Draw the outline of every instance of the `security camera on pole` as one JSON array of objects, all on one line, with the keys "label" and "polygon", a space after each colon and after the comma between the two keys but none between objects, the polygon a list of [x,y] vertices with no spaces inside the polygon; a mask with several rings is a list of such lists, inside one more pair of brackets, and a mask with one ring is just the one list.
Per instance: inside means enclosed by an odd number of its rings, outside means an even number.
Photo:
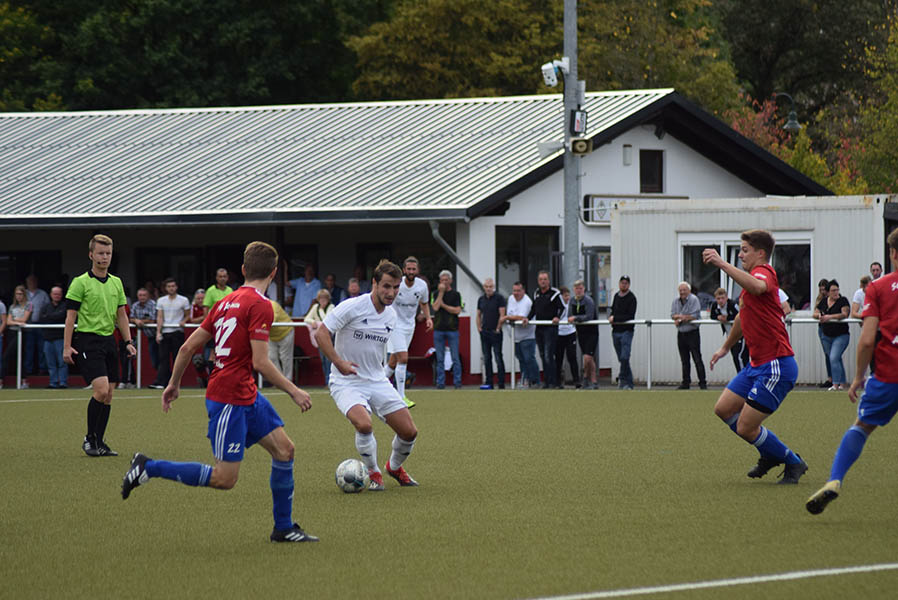
[{"label": "security camera on pole", "polygon": [[[592,141],[586,137],[586,111],[581,109],[585,101],[585,82],[577,80],[577,25],[576,0],[564,0],[564,58],[543,64],[541,70],[546,85],[552,87],[558,84],[558,75],[562,76],[564,109],[564,188],[563,257],[562,280],[555,283],[570,285],[580,277],[579,232],[580,157],[592,151]],[[540,144],[540,155],[547,155],[559,149],[559,142],[545,142]]]}]

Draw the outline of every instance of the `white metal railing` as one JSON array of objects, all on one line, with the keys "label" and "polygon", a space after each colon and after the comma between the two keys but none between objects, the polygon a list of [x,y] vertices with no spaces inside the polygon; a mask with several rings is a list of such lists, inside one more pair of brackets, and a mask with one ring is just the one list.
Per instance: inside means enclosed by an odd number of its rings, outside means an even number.
[{"label": "white metal railing", "polygon": [[[652,386],[652,327],[656,325],[674,325],[674,321],[668,318],[658,319],[633,320],[614,324],[618,325],[633,325],[646,327],[648,340],[647,371],[646,385],[649,390]],[[22,389],[23,376],[22,369],[23,338],[25,329],[64,329],[64,324],[27,324],[17,329],[18,343],[16,362],[17,368],[16,385],[17,389]],[[137,361],[136,384],[137,388],[141,388],[142,364],[142,353],[143,335],[132,335],[132,339],[136,339]],[[792,335],[792,325],[797,324],[819,324],[819,320],[809,317],[786,317],[786,324],[791,339]],[[512,354],[510,371],[511,375],[511,388],[515,390],[515,358],[513,353],[515,341],[515,327],[511,327]],[[302,327],[309,327],[305,322],[275,322],[271,326]],[[699,326],[710,325],[721,325],[720,321],[709,319],[699,319],[691,322]],[[576,323],[573,325],[611,325],[607,319],[602,319]],[[540,321],[532,320],[527,324],[539,326],[558,326],[566,323],[554,324],[550,321]],[[848,318],[838,321],[842,323],[861,323],[861,319]],[[152,329],[157,328],[155,323],[143,325],[143,328]],[[521,321],[511,321],[504,324],[521,326]],[[185,328],[198,328],[200,324],[185,324]],[[130,324],[132,331],[138,329],[136,325]],[[261,373],[259,379],[259,386],[263,385]]]},{"label": "white metal railing", "polygon": [[[646,327],[648,342],[646,387],[651,390],[652,384],[652,327],[656,325],[675,325],[674,321],[668,318],[658,319],[633,320],[622,322],[615,322],[614,325],[633,325]],[[795,317],[787,316],[786,321],[787,328],[790,339],[792,338],[792,324],[820,324],[818,320],[810,317]],[[546,326],[557,326],[571,323],[530,320],[527,325]],[[699,326],[708,325],[721,325],[721,322],[715,319],[697,319],[690,322]],[[612,325],[607,319],[600,319],[575,323],[572,325]],[[523,326],[521,321],[506,321],[505,325],[512,325],[511,330],[512,351],[514,351],[515,337],[515,326]],[[511,366],[511,388],[515,390],[515,356],[512,352]],[[861,323],[861,319],[851,318],[846,318],[839,321],[839,323]]]},{"label": "white metal railing", "polygon": [[[22,355],[23,351],[24,333],[26,329],[64,329],[65,324],[42,324],[41,323],[20,325],[17,331],[16,384],[16,389],[23,389]],[[157,327],[157,323],[149,323],[139,328],[133,324],[129,324],[132,331],[132,338],[135,342],[137,353],[135,357],[137,361],[136,378],[136,387],[141,389],[142,367],[142,348],[144,336],[137,331],[138,335],[134,335],[135,330],[152,329]],[[295,328],[300,327],[309,327],[305,322],[278,322],[272,323],[272,327],[286,326]],[[185,324],[184,328],[193,329],[198,328],[201,324],[190,323]],[[262,377],[259,373],[259,387],[262,387]],[[77,322],[74,327],[77,329]]]}]

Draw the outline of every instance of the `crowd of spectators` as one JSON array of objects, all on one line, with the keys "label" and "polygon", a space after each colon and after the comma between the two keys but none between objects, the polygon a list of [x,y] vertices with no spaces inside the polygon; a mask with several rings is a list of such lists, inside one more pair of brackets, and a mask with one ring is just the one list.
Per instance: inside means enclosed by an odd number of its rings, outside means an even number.
[{"label": "crowd of spectators", "polygon": [[[499,293],[492,278],[483,282],[483,293],[476,302],[476,322],[484,363],[484,389],[505,388],[507,371],[502,352],[503,325],[516,322],[514,354],[520,365],[520,388],[563,388],[568,381],[576,388],[597,389],[599,326],[587,323],[602,318],[582,279],[572,283],[572,289],[551,286],[549,271],[539,271],[534,292],[529,295],[522,282],[515,282],[507,299]],[[152,279],[145,282],[128,308],[130,322],[141,332],[156,377],[150,387],[163,389],[170,374],[173,361],[187,334],[186,324],[199,324],[214,304],[233,291],[230,271],[219,267],[209,288],[194,291],[192,302],[178,292],[178,283],[171,277],[161,283],[162,296]],[[861,317],[866,286],[884,272],[880,263],[874,262],[850,299],[842,295],[838,280],[821,279],[812,309],[823,351],[827,377],[819,386],[839,391],[848,385],[843,355],[850,339],[850,327],[842,320]],[[699,327],[695,322],[706,309],[709,318],[720,322],[723,336],[727,336],[739,311],[738,300],[729,297],[722,287],[703,300],[687,282],[680,283],[669,314],[677,329],[677,346],[682,368],[679,389],[688,389],[692,383],[693,366],[700,389],[707,387]],[[333,272],[319,280],[312,265],[304,265],[302,277],[286,280],[284,301],[279,303],[275,284],[269,291],[276,321],[305,320],[313,346],[317,327],[338,303],[370,291],[364,268],[358,266],[342,288]],[[65,289],[57,285],[42,290],[38,277],[32,274],[16,287],[8,307],[0,300],[0,379],[15,366],[19,330],[28,324],[64,324],[66,312]],[[452,273],[444,269],[430,299],[434,319],[433,348],[435,387],[446,387],[446,371],[451,371],[453,387],[461,387],[463,370],[459,347],[459,315],[465,307],[461,294],[453,288]],[[62,359],[62,328],[24,328],[22,358],[23,376],[47,374],[50,388],[68,387],[68,366]],[[620,366],[617,382],[619,389],[633,389],[633,375],[630,361],[635,325],[625,323],[636,318],[637,301],[628,276],[622,276],[607,311],[615,354]],[[270,352],[272,361],[292,380],[297,333],[293,327],[274,327],[271,333]],[[200,384],[205,386],[213,365],[214,353],[212,342],[193,361]],[[122,348],[120,387],[134,387],[137,379],[134,361]],[[730,350],[736,371],[750,364],[750,348],[740,342]],[[792,311],[788,299],[780,289],[784,315]],[[330,369],[326,356],[320,356],[326,382]],[[532,321],[551,322],[552,326],[533,326]],[[562,366],[566,359],[570,378]]]}]

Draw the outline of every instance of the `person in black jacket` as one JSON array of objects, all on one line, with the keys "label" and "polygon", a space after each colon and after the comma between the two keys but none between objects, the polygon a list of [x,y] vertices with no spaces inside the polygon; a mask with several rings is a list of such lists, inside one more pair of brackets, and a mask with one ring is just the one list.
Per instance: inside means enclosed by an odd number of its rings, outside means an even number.
[{"label": "person in black jacket", "polygon": [[597,319],[597,314],[595,304],[592,298],[585,293],[585,283],[581,278],[573,283],[574,296],[568,306],[569,322],[576,324],[577,337],[583,357],[583,389],[598,389],[597,378],[597,362],[599,331],[598,325],[591,325],[579,324],[585,321],[592,321]]},{"label": "person in black jacket", "polygon": [[552,325],[536,326],[536,341],[543,364],[544,377],[543,390],[552,387],[562,387],[557,380],[556,375],[555,353],[558,333],[557,325],[564,310],[561,293],[558,289],[550,286],[549,272],[545,271],[539,271],[537,280],[538,288],[534,293],[533,302],[529,317],[530,320],[551,321]]},{"label": "person in black jacket", "polygon": [[[49,375],[49,387],[54,389],[67,388],[68,366],[63,359],[63,328],[47,328],[40,330],[43,338],[43,351],[46,358]],[[50,292],[50,302],[42,307],[39,323],[44,324],[65,324],[67,306],[64,300],[64,292],[60,286],[54,286]]]},{"label": "person in black jacket", "polygon": [[627,325],[619,323],[635,319],[637,301],[634,293],[630,291],[630,277],[625,275],[619,279],[619,291],[614,295],[608,319],[612,326],[612,341],[620,363],[619,380],[619,389],[633,390],[633,376],[629,362],[635,326],[631,324]]},{"label": "person in black jacket", "polygon": [[[724,337],[728,335],[738,311],[738,307],[734,301],[728,298],[726,290],[722,288],[718,288],[714,293],[715,300],[710,309],[710,318],[720,321]],[[737,374],[743,368],[749,364],[749,355],[747,345],[744,345],[744,340],[739,340],[730,350],[734,363]]]}]

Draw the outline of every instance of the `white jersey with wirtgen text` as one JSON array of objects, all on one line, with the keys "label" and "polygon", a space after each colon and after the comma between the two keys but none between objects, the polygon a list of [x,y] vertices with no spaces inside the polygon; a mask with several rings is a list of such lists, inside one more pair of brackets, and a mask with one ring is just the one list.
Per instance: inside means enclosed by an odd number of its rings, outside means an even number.
[{"label": "white jersey with wirtgen text", "polygon": [[386,379],[383,364],[387,342],[391,333],[396,327],[397,315],[392,306],[386,306],[381,313],[376,312],[371,293],[345,300],[335,307],[324,319],[324,324],[331,333],[335,334],[335,350],[340,357],[356,365],[357,375],[342,375],[334,364],[331,370],[330,382],[349,383],[364,381],[378,381]]}]

